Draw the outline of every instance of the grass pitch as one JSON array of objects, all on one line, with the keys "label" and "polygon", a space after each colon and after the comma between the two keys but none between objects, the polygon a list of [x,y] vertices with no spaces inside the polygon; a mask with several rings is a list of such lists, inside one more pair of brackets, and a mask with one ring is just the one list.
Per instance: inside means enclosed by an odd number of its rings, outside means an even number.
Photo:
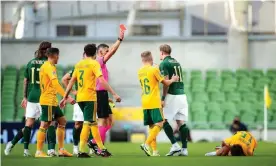
[{"label": "grass pitch", "polygon": [[[74,166],[92,166],[90,165],[99,166],[179,166],[177,165],[186,166],[231,166],[271,166],[276,165],[276,143],[268,143],[260,142],[255,152],[255,156],[251,157],[206,157],[203,155],[207,152],[213,151],[215,146],[219,143],[192,143],[188,144],[189,148],[189,157],[167,157],[163,156],[169,151],[170,144],[158,144],[158,148],[161,155],[161,157],[147,157],[141,149],[140,150],[139,144],[125,143],[115,143],[107,144],[106,147],[112,152],[113,156],[109,158],[95,157],[86,159],[82,159],[74,157],[68,158],[57,157],[53,158],[27,158],[23,157],[23,144],[16,145],[9,156],[5,156],[3,152],[5,145],[1,145],[1,162],[3,166]],[[32,154],[36,153],[35,152],[35,145],[30,145]],[[72,145],[66,145],[66,149],[70,151],[72,150]]]}]

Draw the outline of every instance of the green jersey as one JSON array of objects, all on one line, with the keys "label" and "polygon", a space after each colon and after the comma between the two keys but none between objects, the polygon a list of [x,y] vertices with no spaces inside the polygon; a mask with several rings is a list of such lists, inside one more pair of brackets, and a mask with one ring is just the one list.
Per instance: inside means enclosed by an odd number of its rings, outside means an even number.
[{"label": "green jersey", "polygon": [[[71,79],[74,71],[74,67],[72,70],[67,73],[70,74],[70,77]],[[76,81],[75,86],[75,90],[79,89],[78,88],[78,85]],[[76,95],[75,98],[76,100]]]},{"label": "green jersey", "polygon": [[183,79],[182,70],[181,66],[178,61],[171,57],[172,56],[167,56],[161,63],[159,66],[160,71],[163,76],[168,76],[170,80],[173,75],[178,75],[179,77],[179,81],[177,82],[175,82],[170,85],[168,90],[168,94],[175,95],[180,95],[185,94],[184,91],[184,86]]},{"label": "green jersey", "polygon": [[40,68],[44,63],[47,59],[48,58],[45,57],[41,58],[35,58],[28,62],[27,66],[25,70],[24,76],[28,81],[28,88],[27,99],[29,102],[38,103],[39,103],[40,95],[41,92],[40,89],[39,74]]}]

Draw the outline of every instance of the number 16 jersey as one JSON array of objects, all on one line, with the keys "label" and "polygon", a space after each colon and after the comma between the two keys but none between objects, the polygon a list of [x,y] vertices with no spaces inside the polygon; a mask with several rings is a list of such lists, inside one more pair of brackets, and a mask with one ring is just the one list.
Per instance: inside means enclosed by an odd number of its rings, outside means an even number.
[{"label": "number 16 jersey", "polygon": [[179,62],[170,56],[166,56],[159,66],[160,71],[163,76],[168,76],[170,80],[172,76],[175,75],[179,76],[179,81],[177,82],[172,83],[169,87],[168,92],[168,94],[175,95],[181,95],[185,94],[184,92],[184,88],[183,77],[181,65],[180,66]]},{"label": "number 16 jersey", "polygon": [[138,77],[141,85],[142,91],[142,105],[143,109],[148,109],[161,108],[161,103],[159,85],[159,81],[160,83],[164,79],[161,74],[159,69],[156,67],[148,65],[141,67],[138,72]]},{"label": "number 16 jersey", "polygon": [[74,69],[73,76],[71,77],[76,77],[77,79],[78,88],[77,95],[77,102],[90,101],[97,101],[96,90],[96,82],[98,77],[102,76],[102,73],[100,65],[97,61],[90,58],[87,58],[82,60],[76,64]]}]

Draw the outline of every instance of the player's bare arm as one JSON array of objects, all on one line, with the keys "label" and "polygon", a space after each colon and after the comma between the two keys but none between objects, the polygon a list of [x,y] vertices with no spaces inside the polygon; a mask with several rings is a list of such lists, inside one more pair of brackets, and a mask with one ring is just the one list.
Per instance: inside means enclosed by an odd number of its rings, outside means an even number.
[{"label": "player's bare arm", "polygon": [[[67,73],[63,76],[62,81],[62,82],[65,88],[67,87],[71,78],[70,74],[68,73]],[[71,90],[71,93],[74,95],[78,94],[77,93],[77,91],[75,90]]]},{"label": "player's bare arm", "polygon": [[28,83],[28,79],[26,78],[24,78],[23,85],[23,95],[24,95],[23,99],[21,103],[21,107],[24,108],[26,108],[27,104],[27,95]]},{"label": "player's bare arm", "polygon": [[178,81],[179,80],[179,76],[173,75],[171,79],[170,80],[166,79],[162,80],[161,83],[166,86],[163,87],[165,87],[169,88],[167,87],[172,84],[174,82]]},{"label": "player's bare arm", "polygon": [[121,42],[124,38],[124,32],[122,31],[120,31],[119,37],[117,41],[112,45],[109,51],[104,57],[104,63],[105,63],[115,54],[121,43]]},{"label": "player's bare arm", "polygon": [[69,73],[67,73],[63,76],[62,81],[63,85],[66,87],[67,87],[71,78]]},{"label": "player's bare arm", "polygon": [[63,108],[65,107],[67,99],[71,104],[74,104],[75,103],[74,99],[69,96],[70,91],[71,91],[73,86],[77,79],[76,77],[72,77],[70,80],[68,85],[67,86],[67,87],[63,96],[63,98],[60,102],[60,107]]},{"label": "player's bare arm", "polygon": [[116,101],[116,102],[120,102],[121,100],[120,96],[118,96],[115,92],[103,77],[104,76],[100,76],[99,78],[98,76],[98,80],[99,80],[101,85],[109,92],[112,94]]}]

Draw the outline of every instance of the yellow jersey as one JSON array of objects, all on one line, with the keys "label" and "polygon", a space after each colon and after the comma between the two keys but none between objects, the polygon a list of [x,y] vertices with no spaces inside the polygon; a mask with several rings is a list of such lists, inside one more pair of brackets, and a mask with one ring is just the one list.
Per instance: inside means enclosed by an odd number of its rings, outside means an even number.
[{"label": "yellow jersey", "polygon": [[252,135],[250,132],[242,131],[240,131],[231,137],[224,140],[225,144],[229,146],[236,145],[240,145],[242,147],[243,151],[246,156],[249,156],[250,153],[253,154],[254,150],[255,149],[257,145],[257,141],[256,140]]},{"label": "yellow jersey", "polygon": [[40,105],[56,106],[58,105],[57,92],[57,91],[53,84],[53,80],[58,79],[56,70],[56,66],[48,61],[47,61],[41,66],[39,74],[40,86],[41,93],[40,96]]},{"label": "yellow jersey", "polygon": [[142,108],[144,109],[148,109],[161,108],[161,102],[159,86],[159,82],[160,82],[165,79],[161,76],[160,70],[156,67],[148,65],[144,65],[146,66],[141,67],[138,72],[138,77],[141,85],[142,91]]},{"label": "yellow jersey", "polygon": [[77,94],[77,102],[88,101],[97,101],[96,90],[96,82],[98,77],[102,76],[102,73],[100,65],[97,61],[90,58],[87,58],[82,60],[76,64],[74,69],[75,69],[72,77],[73,77],[77,78],[78,89]]}]

